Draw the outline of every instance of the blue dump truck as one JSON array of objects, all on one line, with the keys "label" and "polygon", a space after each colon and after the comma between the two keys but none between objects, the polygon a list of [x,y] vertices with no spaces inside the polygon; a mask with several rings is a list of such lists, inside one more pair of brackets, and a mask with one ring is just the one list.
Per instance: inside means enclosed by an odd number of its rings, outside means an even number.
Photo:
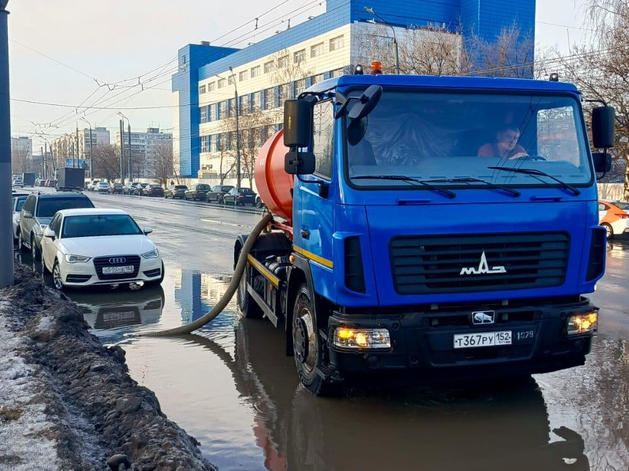
[{"label": "blue dump truck", "polygon": [[[319,83],[285,104],[283,129],[265,143],[256,162],[256,186],[274,219],[247,255],[248,264],[238,290],[238,305],[245,317],[268,317],[276,327],[285,329],[286,353],[293,356],[301,383],[314,395],[327,394],[348,380],[385,377],[390,374],[422,379],[457,380],[518,376],[548,372],[583,364],[598,326],[598,310],[583,294],[592,293],[605,268],[606,234],[598,224],[596,174],[610,169],[608,150],[614,143],[614,109],[598,105],[592,112],[593,145],[601,152],[591,153],[580,93],[572,84],[530,80],[450,77],[347,75]],[[248,235],[236,239],[235,260],[240,256]]]}]

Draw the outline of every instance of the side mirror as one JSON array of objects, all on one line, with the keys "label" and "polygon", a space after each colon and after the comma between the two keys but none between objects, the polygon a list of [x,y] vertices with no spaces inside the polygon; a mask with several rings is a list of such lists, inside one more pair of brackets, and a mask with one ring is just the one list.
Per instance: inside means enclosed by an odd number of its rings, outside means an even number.
[{"label": "side mirror", "polygon": [[600,106],[602,107],[597,107],[592,110],[592,126],[593,144],[595,148],[610,148],[614,146],[615,136],[615,108],[608,106]]},{"label": "side mirror", "polygon": [[597,152],[592,154],[595,172],[600,173],[606,173],[610,171],[612,166],[612,158],[610,154],[606,153],[601,153]]},{"label": "side mirror", "polygon": [[147,235],[153,232],[153,229],[150,227],[146,227],[143,229],[143,233],[146,235]]},{"label": "side mirror", "polygon": [[285,170],[288,174],[299,175],[306,175],[314,173],[315,169],[315,157],[313,153],[309,152],[300,152],[295,150],[287,153],[285,157]]},{"label": "side mirror", "polygon": [[380,101],[384,89],[378,85],[370,85],[364,92],[359,99],[358,103],[354,104],[349,111],[348,116],[351,120],[361,120],[372,112]]},{"label": "side mirror", "polygon": [[313,124],[313,102],[306,100],[286,100],[284,107],[284,123],[283,127],[284,133],[284,145],[287,147],[307,147],[311,144]]},{"label": "side mirror", "polygon": [[25,219],[29,219],[33,218],[33,215],[31,211],[29,211],[25,210],[24,212],[23,210],[22,217],[24,217]]},{"label": "side mirror", "polygon": [[48,238],[55,239],[56,235],[55,231],[53,230],[48,227],[47,227],[44,229],[43,236]]}]

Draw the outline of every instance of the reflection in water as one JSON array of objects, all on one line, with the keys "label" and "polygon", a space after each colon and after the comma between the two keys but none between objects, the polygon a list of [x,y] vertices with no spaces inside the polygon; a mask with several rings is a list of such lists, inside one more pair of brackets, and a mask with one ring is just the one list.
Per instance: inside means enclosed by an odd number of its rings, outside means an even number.
[{"label": "reflection in water", "polygon": [[115,290],[103,288],[98,290],[80,291],[71,291],[66,294],[76,303],[83,313],[85,319],[92,328],[102,330],[128,326],[154,324],[160,321],[165,301],[164,290],[160,287],[151,287],[132,290],[125,290],[121,289]]},{"label": "reflection in water", "polygon": [[580,435],[565,427],[550,431],[545,403],[541,393],[534,383],[517,390],[496,386],[491,390],[461,391],[425,389],[417,390],[354,391],[342,399],[317,399],[297,385],[291,360],[284,357],[280,349],[268,348],[281,340],[282,334],[261,322],[239,320],[236,325],[236,350],[234,358],[215,342],[204,337],[193,335],[185,339],[211,350],[229,367],[239,394],[250,402],[255,412],[252,430],[256,444],[264,452],[264,468],[270,471],[297,470],[402,470],[411,469],[434,470],[590,470],[588,459],[584,454],[584,443]]}]

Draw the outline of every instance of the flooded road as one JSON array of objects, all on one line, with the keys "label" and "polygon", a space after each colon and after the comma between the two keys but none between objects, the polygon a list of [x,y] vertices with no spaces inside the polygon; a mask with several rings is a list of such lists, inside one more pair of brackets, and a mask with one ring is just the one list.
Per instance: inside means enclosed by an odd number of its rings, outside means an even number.
[{"label": "flooded road", "polygon": [[[222,470],[432,470],[623,471],[629,468],[629,302],[626,279],[629,268],[629,244],[610,244],[607,274],[592,297],[601,309],[600,331],[585,366],[534,377],[530,384],[482,384],[473,390],[406,387],[347,391],[341,399],[314,398],[298,384],[293,359],[283,355],[283,334],[266,321],[240,319],[233,300],[226,311],[197,334],[176,338],[137,338],[133,333],[179,326],[198,318],[215,304],[229,283],[231,232],[238,232],[238,214],[219,229],[226,235],[199,236],[199,244],[223,246],[220,256],[204,250],[204,257],[174,256],[175,245],[169,236],[180,233],[174,228],[163,231],[151,221],[152,214],[141,214],[156,230],[152,237],[160,248],[167,242],[173,244],[173,254],[168,244],[165,249],[166,277],[161,289],[70,291],[66,294],[78,303],[95,332],[106,344],[122,344],[133,379],[157,393],[163,412],[201,442],[203,454]],[[201,217],[218,220],[220,214]],[[189,243],[186,250],[192,251],[195,244]]]}]

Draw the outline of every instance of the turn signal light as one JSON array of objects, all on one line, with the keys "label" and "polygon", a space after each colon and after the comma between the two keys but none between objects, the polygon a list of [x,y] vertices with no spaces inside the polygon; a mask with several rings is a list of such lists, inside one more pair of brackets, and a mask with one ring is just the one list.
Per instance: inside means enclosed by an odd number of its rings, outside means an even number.
[{"label": "turn signal light", "polygon": [[388,329],[356,329],[344,327],[336,328],[333,342],[335,346],[343,348],[368,349],[391,349],[391,344],[390,335]]},{"label": "turn signal light", "polygon": [[568,335],[573,335],[586,333],[591,332],[597,332],[598,328],[598,314],[594,312],[589,313],[573,315],[569,317],[567,327],[567,331]]}]

